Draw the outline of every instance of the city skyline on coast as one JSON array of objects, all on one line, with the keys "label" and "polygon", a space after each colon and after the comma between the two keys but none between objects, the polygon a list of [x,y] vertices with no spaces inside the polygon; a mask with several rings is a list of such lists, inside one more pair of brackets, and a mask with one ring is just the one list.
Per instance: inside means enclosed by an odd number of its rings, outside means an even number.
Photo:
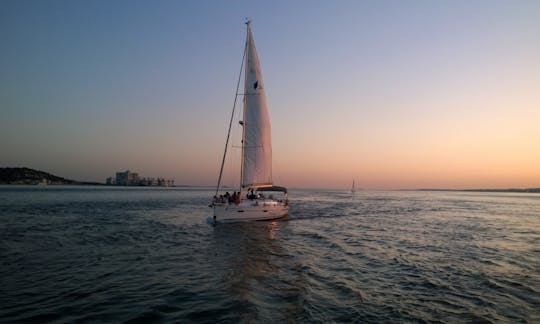
[{"label": "city skyline on coast", "polygon": [[[412,188],[517,188],[540,187],[540,60],[540,23],[537,18],[540,3],[533,1],[490,1],[439,3],[420,1],[339,2],[309,1],[265,3],[261,1],[149,2],[112,1],[78,2],[4,1],[0,13],[4,43],[0,56],[0,107],[3,117],[0,121],[1,166],[24,166],[79,180],[102,182],[117,170],[136,170],[142,174],[158,174],[179,184],[215,185],[245,37],[243,17],[250,16],[263,71],[271,120],[275,182],[291,187],[346,188],[355,180],[361,188],[401,189]],[[236,174],[229,172],[224,185],[236,186]]]}]

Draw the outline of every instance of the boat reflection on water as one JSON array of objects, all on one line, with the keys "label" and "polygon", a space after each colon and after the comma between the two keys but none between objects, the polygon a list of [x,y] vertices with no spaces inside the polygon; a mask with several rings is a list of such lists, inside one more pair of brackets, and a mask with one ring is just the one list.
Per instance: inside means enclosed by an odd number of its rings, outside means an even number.
[{"label": "boat reflection on water", "polygon": [[214,240],[213,245],[216,276],[219,276],[223,291],[230,299],[230,303],[226,307],[238,308],[237,318],[228,318],[233,320],[248,321],[256,320],[265,322],[270,321],[284,320],[288,321],[302,318],[306,283],[302,271],[302,267],[283,245],[288,225],[288,221],[273,221],[271,222],[257,222],[226,224],[214,227]]}]

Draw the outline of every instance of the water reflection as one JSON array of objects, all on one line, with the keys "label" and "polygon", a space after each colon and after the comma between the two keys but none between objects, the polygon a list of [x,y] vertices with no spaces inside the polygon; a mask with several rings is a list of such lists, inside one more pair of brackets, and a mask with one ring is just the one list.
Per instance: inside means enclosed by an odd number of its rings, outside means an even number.
[{"label": "water reflection", "polygon": [[299,318],[303,311],[303,297],[306,283],[301,272],[301,266],[295,263],[295,258],[283,246],[284,234],[287,230],[288,222],[281,221],[227,224],[220,224],[214,228],[214,248],[216,252],[215,267],[224,289],[233,301],[238,310],[239,319],[243,321],[259,320],[258,321],[294,320]]}]

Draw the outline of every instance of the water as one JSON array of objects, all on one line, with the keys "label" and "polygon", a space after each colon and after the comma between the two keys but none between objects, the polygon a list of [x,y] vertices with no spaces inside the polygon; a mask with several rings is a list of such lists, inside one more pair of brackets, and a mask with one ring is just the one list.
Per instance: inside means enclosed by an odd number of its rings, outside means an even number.
[{"label": "water", "polygon": [[212,190],[187,188],[27,187],[1,186],[0,191],[0,322],[293,322],[316,323],[339,322],[521,322],[540,323],[540,194],[363,191],[353,195],[347,191],[292,190],[290,215],[282,221],[228,224],[212,227],[205,222],[210,210],[207,206]]}]

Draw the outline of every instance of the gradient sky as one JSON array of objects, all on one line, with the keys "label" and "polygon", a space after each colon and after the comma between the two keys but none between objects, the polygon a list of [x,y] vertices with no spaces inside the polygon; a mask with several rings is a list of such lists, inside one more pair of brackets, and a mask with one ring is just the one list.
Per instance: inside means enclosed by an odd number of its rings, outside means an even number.
[{"label": "gradient sky", "polygon": [[[349,188],[354,178],[362,188],[481,188],[540,187],[540,1],[207,1],[5,1],[0,1],[0,166],[27,166],[72,179],[100,181],[120,170],[130,169],[144,176],[174,178],[177,184],[215,185],[239,70],[245,36],[244,17],[250,17],[263,72],[273,133],[274,182],[290,187]],[[225,184],[234,185],[237,177],[229,172]],[[227,167],[228,172],[239,167],[238,162]]]}]

